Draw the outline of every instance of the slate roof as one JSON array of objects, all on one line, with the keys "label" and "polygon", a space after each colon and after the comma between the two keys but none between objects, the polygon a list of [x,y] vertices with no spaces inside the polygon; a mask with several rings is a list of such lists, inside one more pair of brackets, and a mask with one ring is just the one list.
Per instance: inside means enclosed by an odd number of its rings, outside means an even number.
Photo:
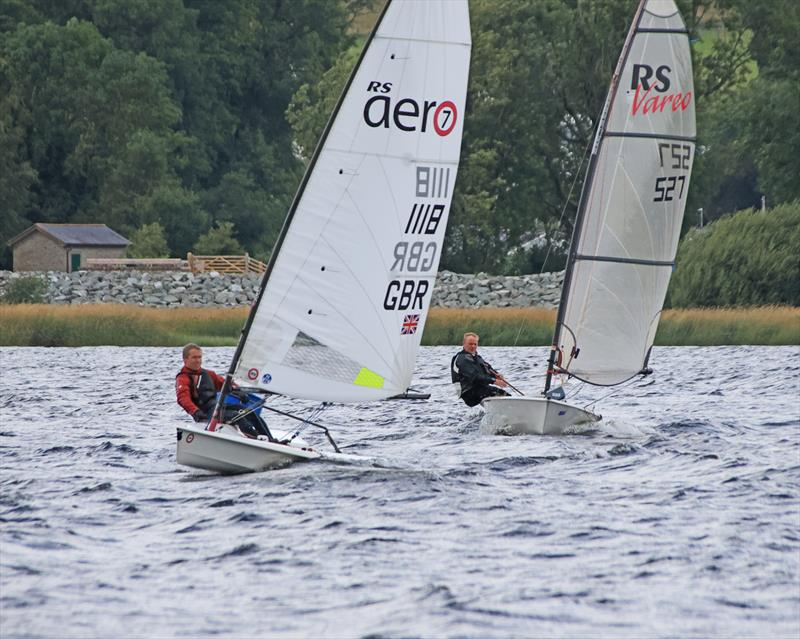
[{"label": "slate roof", "polygon": [[8,241],[8,245],[12,246],[32,233],[38,231],[52,238],[63,246],[128,246],[131,242],[105,225],[101,224],[59,224],[37,223]]}]

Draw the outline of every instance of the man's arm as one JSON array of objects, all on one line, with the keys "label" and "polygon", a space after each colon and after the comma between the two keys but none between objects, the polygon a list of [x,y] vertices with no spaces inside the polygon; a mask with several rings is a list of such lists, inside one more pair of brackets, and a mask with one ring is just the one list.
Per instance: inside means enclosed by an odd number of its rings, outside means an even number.
[{"label": "man's arm", "polygon": [[495,377],[486,373],[479,364],[470,357],[464,354],[460,354],[457,358],[456,363],[463,380],[470,385],[486,385],[494,383]]},{"label": "man's arm", "polygon": [[199,410],[192,400],[190,387],[191,381],[190,376],[186,373],[181,373],[176,378],[175,384],[176,386],[176,395],[177,403],[189,414],[193,416]]},{"label": "man's arm", "polygon": [[503,375],[496,370],[487,362],[483,360],[485,366],[489,373],[495,377],[493,383],[501,387],[509,386]]}]

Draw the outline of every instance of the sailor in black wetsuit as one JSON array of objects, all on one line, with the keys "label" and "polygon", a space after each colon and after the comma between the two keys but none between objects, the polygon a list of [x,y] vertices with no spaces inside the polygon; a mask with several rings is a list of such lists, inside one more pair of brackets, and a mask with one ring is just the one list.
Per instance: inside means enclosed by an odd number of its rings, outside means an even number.
[{"label": "sailor in black wetsuit", "polygon": [[460,383],[460,397],[470,407],[478,405],[484,398],[492,396],[506,396],[510,394],[501,388],[509,386],[503,376],[493,369],[477,352],[479,336],[473,332],[464,333],[462,350],[451,360],[451,376],[453,383]]}]

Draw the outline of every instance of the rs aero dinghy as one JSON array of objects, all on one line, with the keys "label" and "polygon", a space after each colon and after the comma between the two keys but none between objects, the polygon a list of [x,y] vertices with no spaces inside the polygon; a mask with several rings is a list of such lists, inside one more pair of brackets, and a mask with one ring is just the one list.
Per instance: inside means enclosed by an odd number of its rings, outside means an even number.
[{"label": "rs aero dinghy", "polygon": [[578,424],[599,421],[601,416],[563,400],[570,379],[598,386],[615,386],[649,373],[649,359],[675,258],[695,151],[695,112],[692,68],[688,33],[673,0],[641,0],[614,73],[594,139],[573,232],[542,397],[494,397],[484,399],[483,431],[499,434],[559,434]]},{"label": "rs aero dinghy", "polygon": [[[178,427],[177,463],[224,473],[258,471],[322,457],[344,459],[324,425],[288,410],[278,411],[265,403],[271,394],[326,404],[416,397],[409,388],[434,285],[459,162],[471,46],[467,0],[388,0],[318,144],[274,248],[257,297],[241,335],[211,424]],[[257,412],[276,411],[300,425],[322,428],[336,453],[323,453],[299,438],[298,433],[268,430],[257,438],[246,437],[241,426]],[[237,408],[228,406],[231,396],[244,391],[258,397]]]}]

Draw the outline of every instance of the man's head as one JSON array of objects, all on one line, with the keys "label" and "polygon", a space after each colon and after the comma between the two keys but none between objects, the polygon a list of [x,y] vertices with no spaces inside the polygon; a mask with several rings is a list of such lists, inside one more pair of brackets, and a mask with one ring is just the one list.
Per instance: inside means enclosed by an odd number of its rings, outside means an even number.
[{"label": "man's head", "polygon": [[476,333],[470,332],[464,333],[463,342],[463,350],[471,354],[475,354],[477,352],[479,337]]},{"label": "man's head", "polygon": [[189,343],[183,347],[183,357],[184,365],[191,370],[195,371],[200,370],[202,363],[202,349],[197,344]]}]

